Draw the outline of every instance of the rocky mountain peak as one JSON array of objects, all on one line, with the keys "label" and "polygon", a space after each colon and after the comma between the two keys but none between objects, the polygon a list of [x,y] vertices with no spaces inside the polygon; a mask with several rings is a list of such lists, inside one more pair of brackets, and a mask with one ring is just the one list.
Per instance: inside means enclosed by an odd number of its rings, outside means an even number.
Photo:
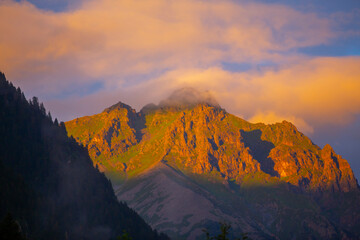
[{"label": "rocky mountain peak", "polygon": [[134,109],[128,105],[119,101],[119,102],[103,110],[103,112],[107,112],[108,113],[114,110],[119,109],[125,108],[126,109],[131,112],[135,112],[134,113],[136,112],[135,109]]},{"label": "rocky mountain peak", "polygon": [[326,152],[333,153],[334,151],[332,147],[328,144],[327,144],[323,147],[323,151]]},{"label": "rocky mountain peak", "polygon": [[332,159],[335,155],[336,157],[336,154],[333,148],[328,144],[326,144],[321,151],[321,154],[324,159]]}]

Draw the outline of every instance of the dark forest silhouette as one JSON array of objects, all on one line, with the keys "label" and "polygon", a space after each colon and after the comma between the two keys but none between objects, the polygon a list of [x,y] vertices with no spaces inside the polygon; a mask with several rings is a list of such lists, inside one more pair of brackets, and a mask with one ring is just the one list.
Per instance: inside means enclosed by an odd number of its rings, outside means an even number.
[{"label": "dark forest silhouette", "polygon": [[86,149],[67,136],[64,124],[52,119],[51,114],[46,112],[44,105],[35,97],[27,101],[22,91],[6,80],[4,74],[0,72],[0,207],[0,218],[16,231],[17,225],[21,232],[21,236],[31,239],[114,239],[125,230],[135,239],[168,239],[165,235],[153,231],[136,212],[129,208],[125,203],[117,201],[110,181],[94,167]]}]

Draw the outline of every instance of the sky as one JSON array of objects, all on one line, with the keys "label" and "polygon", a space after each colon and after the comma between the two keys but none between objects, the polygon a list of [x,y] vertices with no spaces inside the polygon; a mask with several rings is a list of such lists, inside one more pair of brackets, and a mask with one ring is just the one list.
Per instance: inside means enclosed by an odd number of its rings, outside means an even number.
[{"label": "sky", "polygon": [[147,103],[157,103],[175,90],[182,87],[192,87],[213,93],[222,107],[231,113],[252,122],[272,123],[287,120],[292,122],[315,143],[322,147],[328,143],[341,155],[348,160],[357,178],[360,178],[360,1],[308,0],[246,0],[242,1],[202,0],[135,0],[30,0],[26,1],[0,0],[0,71],[4,72],[8,80],[21,87],[27,97],[38,96],[52,115],[62,121],[101,112],[104,108],[121,101],[138,110]]}]

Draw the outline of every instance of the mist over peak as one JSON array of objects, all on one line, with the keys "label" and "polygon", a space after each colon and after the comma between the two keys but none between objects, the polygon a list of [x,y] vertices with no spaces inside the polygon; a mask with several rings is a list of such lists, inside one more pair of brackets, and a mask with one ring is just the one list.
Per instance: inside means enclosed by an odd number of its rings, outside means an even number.
[{"label": "mist over peak", "polygon": [[205,104],[216,107],[220,107],[219,103],[217,101],[213,95],[208,91],[200,91],[194,88],[189,87],[185,87],[174,91],[167,99],[160,101],[159,106],[160,107],[179,107],[181,108],[192,107],[199,104]]}]

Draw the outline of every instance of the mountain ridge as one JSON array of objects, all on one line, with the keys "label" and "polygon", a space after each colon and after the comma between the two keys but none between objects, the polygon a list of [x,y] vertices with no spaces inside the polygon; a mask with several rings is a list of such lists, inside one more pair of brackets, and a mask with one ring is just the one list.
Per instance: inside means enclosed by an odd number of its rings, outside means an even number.
[{"label": "mountain ridge", "polygon": [[[166,231],[171,236],[177,238],[181,236],[194,238],[201,236],[200,225],[213,227],[214,221],[210,219],[187,222],[197,217],[180,214],[183,222],[175,228],[171,222],[166,220],[175,217],[171,211],[160,211],[167,203],[158,199],[150,192],[142,188],[134,195],[129,194],[134,190],[126,188],[134,181],[140,184],[154,184],[156,192],[163,188],[166,193],[163,197],[170,202],[175,193],[158,181],[155,172],[163,173],[167,182],[176,182],[177,186],[185,192],[191,191],[188,201],[189,206],[195,203],[190,196],[198,196],[194,187],[183,187],[196,185],[206,193],[205,199],[213,204],[218,220],[227,212],[232,220],[237,224],[241,224],[252,233],[252,237],[262,239],[263,233],[269,238],[279,235],[284,237],[288,234],[284,228],[284,221],[275,230],[265,222],[266,215],[270,214],[273,219],[283,219],[286,214],[281,209],[291,209],[299,214],[296,209],[307,205],[312,206],[314,210],[307,210],[307,226],[296,231],[301,235],[308,228],[312,229],[314,236],[324,230],[317,229],[309,216],[313,216],[331,229],[332,234],[321,236],[328,238],[332,236],[348,236],[346,232],[358,234],[355,229],[357,225],[353,222],[347,226],[340,223],[338,219],[344,219],[349,216],[340,216],[332,217],[322,210],[327,196],[333,196],[351,194],[359,195],[359,186],[349,164],[327,144],[322,150],[288,121],[268,125],[260,123],[253,124],[228,113],[218,105],[214,106],[203,102],[193,104],[162,107],[151,105],[151,111],[141,111],[137,113],[133,108],[118,108],[108,112],[103,112],[88,118],[80,118],[65,123],[69,135],[87,147],[94,163],[111,178],[119,197],[127,199],[130,206],[134,207],[153,226]],[[136,198],[131,198],[137,194],[151,199],[158,208],[158,213],[151,211]],[[253,203],[247,201],[255,194],[262,194],[276,203],[277,210],[267,202],[263,202],[256,197]],[[249,212],[244,206],[254,208],[257,204],[264,207],[269,213],[258,211]],[[242,206],[232,214],[228,208],[229,202],[236,202]],[[174,170],[170,175],[163,172],[162,163]],[[239,217],[243,211],[257,219],[257,222],[246,216]],[[268,191],[278,192],[285,200],[280,199]],[[295,205],[285,199],[294,199]],[[356,210],[356,219],[359,219],[359,210]],[[295,201],[294,195],[303,201]],[[189,230],[185,230],[186,224],[190,224]],[[238,234],[242,228],[237,225]],[[260,189],[257,193],[250,189]],[[173,180],[181,178],[183,182]],[[210,207],[207,212],[213,211]]]},{"label": "mountain ridge", "polygon": [[[237,142],[237,147],[243,148],[243,154],[251,154],[251,150],[256,156],[256,161],[251,164],[253,169],[258,171],[262,170],[271,175],[283,177],[287,177],[292,170],[284,167],[280,170],[280,166],[272,166],[279,170],[265,168],[271,168],[269,160],[263,153],[252,150],[253,148],[260,149],[271,155],[272,159],[277,159],[282,158],[283,151],[294,146],[303,150],[304,146],[311,149],[320,156],[329,159],[334,159],[336,167],[339,167],[338,160],[343,160],[340,156],[335,153],[331,146],[327,145],[322,150],[317,146],[308,138],[297,130],[295,126],[289,122],[285,121],[278,123],[267,125],[261,123],[255,124],[251,124],[242,119],[238,119],[243,126],[239,133],[235,133],[237,138],[244,140],[244,143]],[[138,113],[126,104],[127,107],[121,107],[112,109],[108,108],[99,115],[94,115],[104,119],[104,114],[108,114],[110,118],[119,122],[114,125],[113,121],[108,127],[113,129],[104,136],[103,140],[105,140],[108,147],[108,150],[102,149],[101,154],[108,153],[110,157],[115,149],[118,153],[122,153],[132,146],[139,144],[142,140],[138,136],[144,134],[140,132],[145,128],[143,117],[140,110]],[[178,126],[185,125],[185,116],[189,117],[180,110],[175,110],[173,114],[180,113],[180,115],[174,124],[167,130],[164,147],[171,141],[171,135],[182,135],[190,139],[183,139],[186,144],[189,140],[190,145],[195,143],[187,135],[188,133],[183,130],[179,130]],[[193,110],[189,110],[190,117],[197,111],[194,115],[206,112],[204,116],[205,120],[200,125],[207,126],[206,118],[223,118],[227,114],[226,111],[202,104],[192,107]],[[88,140],[80,139],[79,136],[74,136],[71,132],[71,123],[77,124],[80,119],[76,119],[66,123],[68,130],[74,137],[79,139],[85,146],[89,144],[91,134],[87,134]],[[207,150],[212,151],[220,145],[219,139],[215,139],[217,135],[212,139],[208,139],[211,146],[204,146]],[[89,151],[93,158],[101,152],[94,145],[90,145]],[[120,144],[114,143],[115,137],[110,141],[110,135],[116,130],[115,136],[120,138]],[[179,152],[185,151],[184,149],[191,151],[188,146],[176,146]],[[208,171],[213,167],[208,164],[204,163]],[[351,179],[355,179],[352,172],[347,172]],[[94,142],[102,141],[99,138],[95,137]],[[90,117],[85,117],[81,120],[87,121]],[[296,151],[291,154],[305,154]],[[162,112],[168,110],[158,109],[157,111]],[[350,167],[344,162],[344,168]],[[155,119],[151,124],[158,124]],[[272,131],[277,131],[277,134],[272,135]],[[94,149],[94,147],[97,153],[91,154]],[[133,125],[143,125],[137,128]],[[198,135],[202,131],[198,129]],[[184,127],[192,128],[189,125]],[[350,186],[354,187],[353,182]],[[255,156],[249,156],[251,159]],[[325,164],[321,162],[320,162],[317,164]],[[192,124],[191,120],[187,120]],[[117,116],[113,118],[110,116]],[[125,136],[128,138],[121,138]],[[305,158],[309,156],[302,156]],[[231,118],[237,118],[233,116]]]}]

